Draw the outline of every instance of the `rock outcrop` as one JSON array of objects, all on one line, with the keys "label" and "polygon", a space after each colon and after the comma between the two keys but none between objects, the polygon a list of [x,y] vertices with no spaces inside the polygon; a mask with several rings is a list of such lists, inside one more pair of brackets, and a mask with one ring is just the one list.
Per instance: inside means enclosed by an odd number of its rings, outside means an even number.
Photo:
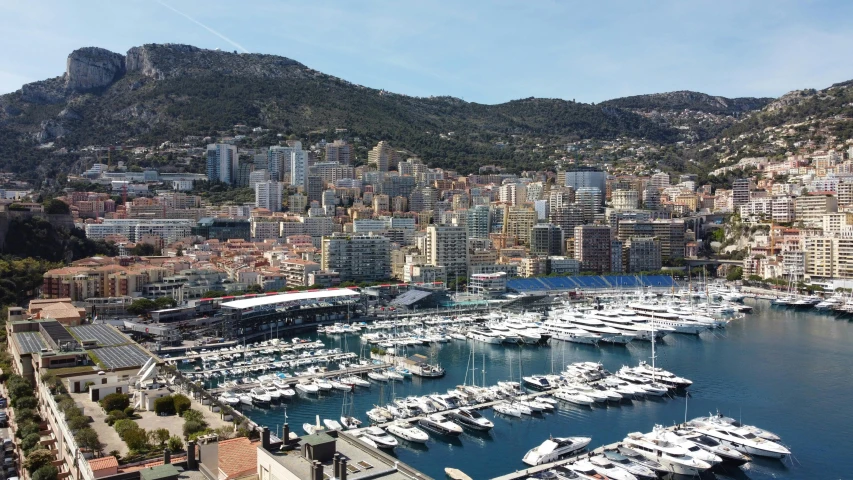
[{"label": "rock outcrop", "polygon": [[74,51],[68,56],[65,80],[66,78],[66,89],[77,92],[82,92],[107,87],[124,74],[125,68],[125,60],[123,55],[104,49],[96,47],[86,47]]}]

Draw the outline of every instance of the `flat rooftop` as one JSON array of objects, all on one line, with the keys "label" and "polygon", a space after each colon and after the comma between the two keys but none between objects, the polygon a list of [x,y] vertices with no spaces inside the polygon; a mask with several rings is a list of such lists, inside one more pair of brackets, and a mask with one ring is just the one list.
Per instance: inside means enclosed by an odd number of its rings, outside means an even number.
[{"label": "flat rooftop", "polygon": [[278,294],[279,295],[267,295],[221,303],[222,307],[238,309],[244,309],[290,302],[306,300],[317,300],[341,298],[350,297],[351,298],[360,296],[360,293],[354,291],[346,288],[339,289],[329,289]]},{"label": "flat rooftop", "polygon": [[[340,454],[347,459],[348,479],[356,480],[366,478],[388,480],[410,480],[414,477],[413,473],[419,474],[419,478],[428,479],[431,478],[415,470],[396,459],[376,450],[345,434],[339,434],[335,442],[336,452]],[[270,452],[260,449],[274,459],[300,480],[311,480],[310,462],[302,456],[300,448],[287,452]],[[332,461],[323,463],[324,473],[331,477],[333,469]],[[409,475],[393,468],[396,462],[400,470],[407,470]],[[259,457],[265,454],[259,451]]]}]

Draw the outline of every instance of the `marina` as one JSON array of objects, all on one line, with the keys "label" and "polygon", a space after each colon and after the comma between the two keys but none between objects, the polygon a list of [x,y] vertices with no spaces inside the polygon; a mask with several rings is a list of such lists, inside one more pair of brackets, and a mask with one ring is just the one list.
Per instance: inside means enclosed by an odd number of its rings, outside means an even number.
[{"label": "marina", "polygon": [[[631,432],[651,432],[655,425],[672,426],[698,416],[718,412],[779,433],[793,453],[782,461],[756,458],[742,466],[713,471],[720,478],[804,478],[812,468],[837,468],[815,445],[790,431],[798,427],[789,421],[797,391],[780,388],[781,374],[773,362],[784,365],[803,360],[804,346],[829,336],[834,355],[847,354],[843,340],[851,341],[848,322],[813,313],[781,309],[766,302],[746,300],[755,312],[728,322],[724,328],[709,326],[697,334],[667,333],[654,342],[636,339],[626,344],[585,344],[551,338],[547,343],[487,343],[463,336],[465,321],[442,321],[446,338],[412,340],[429,332],[412,332],[425,324],[409,321],[408,328],[360,328],[358,333],[333,332],[301,337],[321,340],[324,348],[358,353],[371,350],[364,338],[365,333],[384,332],[401,360],[417,353],[446,369],[446,376],[434,378],[407,376],[397,380],[375,380],[364,375],[365,386],[352,388],[352,394],[334,389],[310,394],[298,392],[293,397],[267,406],[240,405],[238,409],[250,419],[275,431],[281,430],[286,413],[290,425],[315,424],[319,416],[330,429],[346,410],[363,423],[360,429],[348,430],[349,435],[364,436],[369,426],[390,427],[401,435],[423,433],[428,436],[420,441],[385,433],[398,444],[385,452],[433,477],[443,478],[445,468],[455,468],[473,478],[495,478],[531,467],[520,461],[527,451],[551,437],[589,437],[592,452],[621,441]],[[555,380],[572,364],[591,362],[609,371],[613,381],[649,367],[653,344],[658,367],[672,371],[672,378],[662,374],[655,382],[690,380],[687,390],[666,388],[664,395],[613,401],[594,401],[587,405],[558,399],[558,383],[546,383],[541,390],[532,388],[534,382]],[[436,433],[458,423],[452,415],[458,408],[442,412],[414,414],[375,423],[367,414],[378,406],[394,405],[393,400],[438,396],[435,403],[459,386],[475,383],[480,388],[499,386],[499,382],[516,382],[526,387],[527,393],[511,402],[500,398],[470,405],[493,427],[479,431],[464,427],[457,433]],[[544,395],[557,401],[556,409],[523,413],[525,403]],[[386,372],[393,362],[384,354],[382,365],[364,365],[365,371]],[[826,378],[818,375],[797,379],[805,385]],[[791,356],[770,347],[776,343],[795,355]],[[831,437],[837,433],[828,425],[821,432]],[[818,403],[840,400],[834,393]],[[616,390],[616,383],[603,385]],[[555,316],[540,316],[547,322]],[[849,367],[832,365],[835,370]],[[456,328],[457,335],[447,334]],[[754,354],[763,360],[756,363]],[[767,409],[768,395],[772,406]]]}]

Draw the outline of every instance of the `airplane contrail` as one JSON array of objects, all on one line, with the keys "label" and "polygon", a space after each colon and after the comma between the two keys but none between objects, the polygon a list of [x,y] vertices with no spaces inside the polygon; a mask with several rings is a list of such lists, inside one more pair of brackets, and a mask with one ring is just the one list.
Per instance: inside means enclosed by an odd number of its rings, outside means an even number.
[{"label": "airplane contrail", "polygon": [[187,14],[171,6],[160,0],[155,0],[157,3],[182,16],[213,34],[217,36],[245,53],[250,53],[247,49],[219,32],[199,21]]}]

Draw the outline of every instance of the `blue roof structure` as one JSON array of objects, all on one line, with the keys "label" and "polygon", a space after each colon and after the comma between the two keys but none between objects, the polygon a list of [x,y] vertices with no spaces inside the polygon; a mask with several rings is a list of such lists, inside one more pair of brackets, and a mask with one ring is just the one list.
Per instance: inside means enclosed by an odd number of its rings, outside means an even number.
[{"label": "blue roof structure", "polygon": [[526,278],[517,278],[508,280],[507,289],[519,292],[539,292],[582,289],[587,290],[649,287],[666,288],[677,286],[671,276],[661,275],[645,276],[623,275],[610,275],[606,276],[581,276]]}]

